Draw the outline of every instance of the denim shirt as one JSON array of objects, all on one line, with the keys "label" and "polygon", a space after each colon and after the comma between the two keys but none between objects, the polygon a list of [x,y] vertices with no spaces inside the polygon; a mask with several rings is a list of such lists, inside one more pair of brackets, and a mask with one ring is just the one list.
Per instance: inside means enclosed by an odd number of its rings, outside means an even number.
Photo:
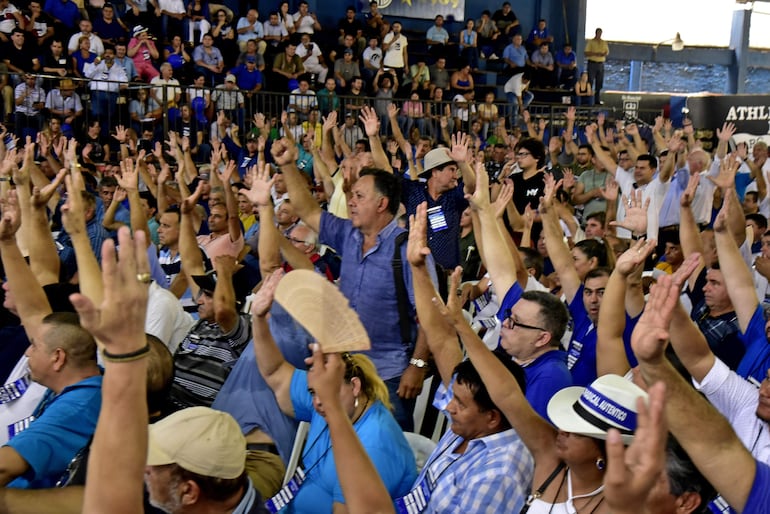
[{"label": "denim shirt", "polygon": [[[396,237],[405,230],[399,228],[395,219],[382,229],[378,235],[376,244],[364,254],[362,250],[363,236],[350,220],[339,218],[325,211],[321,215],[319,241],[335,249],[342,259],[339,288],[349,301],[351,307],[359,316],[371,340],[372,348],[364,354],[371,358],[383,380],[400,376],[408,364],[413,346],[406,346],[400,337],[398,308],[392,264]],[[410,267],[406,259],[406,245],[404,242],[401,252],[404,268],[404,280],[409,296],[409,311],[413,326],[412,335],[416,336],[414,297]],[[428,267],[435,281],[435,266],[430,255]]]}]

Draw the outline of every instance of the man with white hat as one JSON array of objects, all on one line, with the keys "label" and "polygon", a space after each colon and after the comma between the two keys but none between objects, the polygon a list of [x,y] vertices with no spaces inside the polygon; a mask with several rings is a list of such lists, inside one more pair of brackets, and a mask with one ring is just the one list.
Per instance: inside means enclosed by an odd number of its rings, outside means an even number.
[{"label": "man with white hat", "polygon": [[175,413],[149,427],[149,441],[145,481],[151,504],[169,514],[193,512],[226,513],[262,513],[267,512],[259,494],[252,486],[245,469],[246,453],[246,441],[237,422],[229,414],[204,407],[192,407]]},{"label": "man with white hat", "polygon": [[[468,205],[464,194],[472,194],[475,189],[475,174],[467,162],[469,156],[467,135],[453,136],[452,149],[441,147],[432,150],[425,155],[423,170],[418,177],[426,181],[403,180],[403,193],[404,203],[408,214],[414,214],[418,205],[427,201],[429,226],[428,235],[428,243],[435,260],[445,269],[451,270],[460,264],[460,216]],[[409,170],[413,175],[416,170]],[[462,181],[458,180],[461,173]]]}]

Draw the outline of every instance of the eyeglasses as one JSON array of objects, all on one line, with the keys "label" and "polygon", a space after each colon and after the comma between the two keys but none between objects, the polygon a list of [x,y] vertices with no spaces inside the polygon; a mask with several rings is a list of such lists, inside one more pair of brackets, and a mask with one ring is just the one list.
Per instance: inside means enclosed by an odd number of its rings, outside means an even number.
[{"label": "eyeglasses", "polygon": [[517,154],[516,152],[516,157],[522,158],[524,157],[531,156],[532,154],[528,152],[518,152]]},{"label": "eyeglasses", "polygon": [[288,237],[289,241],[300,244],[306,244],[306,241],[304,240],[292,237]]},{"label": "eyeglasses", "polygon": [[510,315],[505,318],[504,325],[507,321],[508,328],[513,329],[516,327],[520,327],[526,329],[537,330],[547,332],[544,328],[526,324],[519,322],[511,315]]}]

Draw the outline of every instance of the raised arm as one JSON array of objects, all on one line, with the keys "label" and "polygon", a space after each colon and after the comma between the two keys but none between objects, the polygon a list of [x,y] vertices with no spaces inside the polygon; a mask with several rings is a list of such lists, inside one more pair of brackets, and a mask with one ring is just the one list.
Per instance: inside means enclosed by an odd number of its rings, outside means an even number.
[{"label": "raised arm", "polygon": [[[497,357],[493,355],[464,318],[461,311],[460,300],[456,294],[450,293],[446,307],[437,297],[434,301],[436,307],[454,327],[461,339],[469,357],[485,385],[492,401],[498,406],[534,457],[537,468],[550,473],[557,465],[560,459],[556,456],[555,443],[557,433],[556,429],[536,413],[529,403],[516,380]],[[462,272],[459,268],[452,274],[450,290],[456,292]]]},{"label": "raised arm", "polygon": [[691,205],[693,199],[700,180],[700,175],[696,174],[690,176],[687,188],[680,198],[680,240],[682,252],[685,259],[694,254],[698,254],[698,264],[688,281],[688,285],[691,290],[695,285],[695,279],[700,273],[705,266],[705,261],[702,256],[703,254],[703,244],[699,230],[692,210]]},{"label": "raised arm", "polygon": [[746,237],[746,232],[745,217],[735,189],[735,179],[736,173],[740,165],[739,161],[735,155],[731,154],[721,161],[718,175],[714,177],[707,174],[707,178],[720,188],[722,192],[724,206],[728,206],[726,213],[725,221],[738,246],[742,245]]},{"label": "raised arm", "polygon": [[459,132],[451,136],[451,150],[449,155],[457,164],[458,168],[461,172],[463,180],[464,192],[472,195],[476,187],[476,179],[475,174],[470,164],[472,153],[470,149],[471,140],[468,134]]},{"label": "raised arm", "polygon": [[[136,165],[131,158],[121,162],[121,177],[118,178],[119,185],[126,192],[129,204],[129,208],[131,228],[133,232],[140,230],[146,234],[150,233],[146,214],[142,207],[138,187],[139,168],[140,166],[139,161],[143,159],[143,152],[140,152]],[[148,244],[152,244],[149,238],[145,238]]]},{"label": "raised arm", "polygon": [[149,275],[149,264],[147,260],[145,234],[137,231],[133,241],[127,228],[121,228],[118,235],[120,247],[118,260],[112,240],[106,241],[102,250],[103,280],[102,302],[98,303],[83,294],[72,295],[71,299],[79,314],[81,325],[105,345],[104,362],[105,371],[102,386],[102,405],[89,456],[83,512],[87,514],[109,512],[119,514],[133,514],[142,510],[142,494],[146,461],[148,412],[146,398],[147,356],[150,350],[144,332],[149,282],[138,279]]},{"label": "raised arm", "polygon": [[61,169],[52,182],[41,188],[34,187],[31,201],[29,229],[30,235],[28,242],[30,268],[42,286],[58,282],[61,262],[53,239],[50,230],[47,210],[50,200],[54,195],[58,196],[57,189],[63,181],[67,170]]},{"label": "raised arm", "polygon": [[294,411],[290,391],[292,378],[295,368],[285,360],[274,340],[269,328],[267,319],[277,286],[284,274],[282,270],[277,270],[267,278],[251,303],[253,343],[258,368],[262,376],[272,390],[280,408],[287,416],[294,417]]},{"label": "raised arm", "polygon": [[722,207],[714,223],[715,240],[721,270],[726,270],[723,274],[725,285],[735,310],[739,326],[742,332],[746,331],[759,303],[752,275],[743,258],[727,223],[728,213],[732,208],[730,203],[736,201],[729,194],[725,199]]},{"label": "raised arm", "polygon": [[426,265],[426,257],[430,252],[427,243],[427,204],[424,202],[417,206],[416,214],[410,216],[410,229],[407,247],[407,255],[411,268],[417,314],[421,327],[424,331],[428,345],[433,356],[443,384],[448,387],[451,382],[455,367],[462,361],[463,355],[457,340],[454,329],[445,322],[440,314],[434,307],[432,303],[433,298],[438,296]]},{"label": "raised arm", "polygon": [[308,373],[308,387],[312,390],[323,406],[334,455],[335,467],[345,501],[346,512],[364,512],[374,514],[389,514],[394,513],[392,501],[386,488],[360,441],[347,414],[342,407],[339,393],[344,379],[345,367],[340,354],[322,354],[319,344],[313,344],[313,356],[305,361],[310,365]]},{"label": "raised arm", "polygon": [[0,253],[9,289],[13,295],[18,315],[30,341],[38,338],[43,318],[52,312],[50,305],[43,290],[25,261],[16,243],[15,236],[21,223],[21,213],[15,191],[10,191],[8,195],[3,201],[3,212],[0,221]]},{"label": "raised arm", "polygon": [[[606,285],[599,313],[599,321],[597,325],[597,346],[596,351],[598,376],[609,374],[625,375],[630,368],[623,341],[623,334],[625,329],[626,309],[626,299],[628,295],[629,277],[633,274],[640,273],[646,258],[655,250],[655,241],[645,241],[641,239],[619,257],[615,267]],[[644,299],[642,294],[641,303],[643,309]]]},{"label": "raised arm", "polygon": [[[670,340],[678,358],[695,380],[700,383],[715,364],[715,357],[708,344],[703,334],[678,301],[673,310],[672,320],[670,326]],[[699,267],[700,260],[698,255],[690,255],[672,277],[672,288],[681,291],[683,283],[688,280],[693,271]]]},{"label": "raised arm", "polygon": [[551,175],[546,175],[546,182],[544,195],[540,200],[540,211],[547,251],[555,270],[558,274],[562,289],[568,302],[572,302],[580,287],[581,281],[574,264],[573,258],[569,248],[564,241],[564,234],[559,223],[558,215],[554,203],[554,195],[561,182],[556,183]]},{"label": "raised arm", "polygon": [[231,185],[231,178],[236,169],[236,165],[234,161],[230,160],[222,171],[217,170],[223,185],[224,193],[228,215],[228,225],[230,240],[234,242],[240,239],[243,234],[241,229],[241,225],[238,213],[237,199]]},{"label": "raised arm", "polygon": [[662,275],[652,289],[647,306],[632,335],[632,347],[639,361],[642,376],[648,385],[663,381],[667,392],[665,406],[670,429],[699,470],[735,510],[744,513],[748,496],[755,478],[756,462],[735,434],[727,420],[677,373],[664,355],[669,335],[668,330],[673,309],[679,297],[679,290],[672,286],[672,277]]},{"label": "raised arm", "polygon": [[300,173],[296,166],[297,150],[296,146],[283,139],[274,141],[271,150],[274,161],[280,168],[284,176],[288,193],[298,216],[315,232],[319,232],[322,210],[309,191],[307,183]]},{"label": "raised arm", "polygon": [[509,252],[503,235],[490,202],[488,180],[488,176],[481,162],[476,164],[476,189],[473,195],[468,195],[472,209],[478,213],[481,237],[483,244],[480,248],[480,253],[498,293],[504,296],[517,280],[515,261]]},{"label": "raised arm", "polygon": [[237,327],[239,316],[236,306],[236,301],[233,283],[233,276],[239,267],[235,257],[231,255],[219,255],[213,264],[216,270],[217,278],[213,299],[214,316],[216,321],[224,333],[229,333]]},{"label": "raised arm", "polygon": [[62,207],[62,222],[65,229],[70,236],[75,254],[78,271],[78,276],[80,292],[95,302],[102,303],[103,288],[101,271],[96,257],[91,246],[88,235],[84,213],[84,196],[90,194],[85,191],[82,176],[79,172],[69,175],[65,178],[68,192],[66,203]]},{"label": "raised arm", "polygon": [[614,176],[618,168],[618,164],[606,150],[602,146],[600,141],[596,138],[594,133],[595,129],[592,130],[592,126],[590,125],[585,128],[586,136],[594,151],[596,157],[610,174]]},{"label": "raised arm", "polygon": [[359,117],[364,126],[365,132],[369,141],[373,160],[375,167],[387,171],[392,172],[392,168],[386,153],[384,149],[379,135],[380,127],[379,117],[372,107],[364,106],[361,110]]},{"label": "raised arm", "polygon": [[[199,288],[192,278],[193,275],[202,275],[205,273],[201,251],[198,245],[192,217],[198,199],[202,193],[203,183],[199,182],[196,190],[192,195],[188,196],[183,192],[183,200],[180,206],[181,219],[180,220],[179,243],[179,252],[183,270],[193,297],[196,298],[199,292]],[[185,189],[180,183],[180,192]],[[181,174],[178,174],[178,180],[182,179]]]}]

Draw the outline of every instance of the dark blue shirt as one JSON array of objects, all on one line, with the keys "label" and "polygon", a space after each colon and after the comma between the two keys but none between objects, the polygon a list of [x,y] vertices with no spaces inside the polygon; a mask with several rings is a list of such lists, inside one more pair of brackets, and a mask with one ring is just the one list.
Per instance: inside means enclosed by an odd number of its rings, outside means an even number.
[{"label": "dark blue shirt", "polygon": [[[438,199],[434,200],[427,190],[427,183],[405,179],[402,182],[404,204],[408,215],[414,214],[418,205],[425,201],[429,210],[428,229],[428,244],[435,261],[445,269],[452,270],[460,264],[460,220],[462,213],[469,204],[464,197],[464,187],[461,181],[456,188],[442,194]],[[444,217],[446,228],[434,229],[435,223],[430,210],[438,207]]]},{"label": "dark blue shirt", "polygon": [[736,373],[744,378],[752,377],[761,383],[765,378],[767,371],[770,367],[770,345],[766,336],[764,310],[761,302],[757,307],[747,327],[745,333],[739,333],[739,337],[745,348],[745,353],[736,370]]}]

